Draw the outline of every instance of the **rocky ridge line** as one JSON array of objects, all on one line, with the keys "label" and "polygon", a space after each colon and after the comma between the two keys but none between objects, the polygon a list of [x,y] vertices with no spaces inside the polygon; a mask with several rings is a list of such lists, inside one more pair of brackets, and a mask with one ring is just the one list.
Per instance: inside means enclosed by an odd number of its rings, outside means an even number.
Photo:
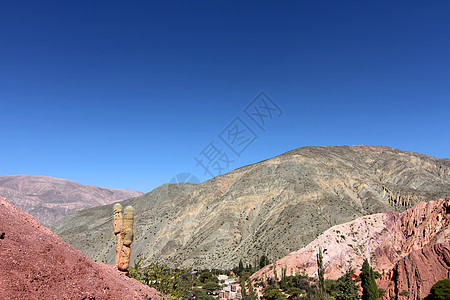
[{"label": "rocky ridge line", "polygon": [[142,195],[143,193],[135,191],[114,189],[101,188],[91,185],[82,185],[73,181],[63,179],[44,176],[19,175],[0,177],[0,196],[7,198],[12,203],[21,209],[31,214],[44,226],[48,226],[70,213],[78,210],[108,204]]}]

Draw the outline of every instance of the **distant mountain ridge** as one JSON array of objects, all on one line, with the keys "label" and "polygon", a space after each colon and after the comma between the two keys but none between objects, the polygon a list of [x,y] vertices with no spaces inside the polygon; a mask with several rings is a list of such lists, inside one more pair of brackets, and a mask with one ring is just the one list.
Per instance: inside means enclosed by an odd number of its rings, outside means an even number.
[{"label": "distant mountain ridge", "polygon": [[60,219],[69,213],[80,209],[104,205],[142,195],[143,193],[135,191],[101,188],[91,185],[82,185],[73,181],[45,176],[24,175],[0,176],[0,196],[6,198],[12,203],[21,209],[31,214],[43,225],[48,226]]},{"label": "distant mountain ridge", "polygon": [[[174,266],[194,266],[198,268],[233,268],[242,259],[244,263],[253,263],[262,253],[276,259],[305,246],[330,227],[350,221],[362,216],[387,211],[403,211],[418,203],[446,197],[450,192],[450,161],[422,154],[402,151],[390,147],[357,145],[353,146],[331,146],[299,148],[270,159],[240,168],[197,185],[189,184],[164,185],[143,196],[124,201],[122,205],[132,205],[136,209],[135,222],[135,237],[132,247],[132,260],[139,254],[148,259],[162,261]],[[112,263],[114,258],[114,236],[111,231],[112,204],[73,213],[53,225],[52,230],[94,260]]]}]

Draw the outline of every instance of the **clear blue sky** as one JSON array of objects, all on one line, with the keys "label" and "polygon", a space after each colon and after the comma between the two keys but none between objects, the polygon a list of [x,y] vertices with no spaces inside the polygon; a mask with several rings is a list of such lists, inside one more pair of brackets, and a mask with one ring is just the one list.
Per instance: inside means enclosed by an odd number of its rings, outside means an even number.
[{"label": "clear blue sky", "polygon": [[[133,189],[146,192],[168,181],[179,172],[191,172],[203,181],[208,178],[194,160],[212,141],[231,161],[227,171],[274,156],[298,147],[316,145],[370,144],[389,146],[445,158],[450,156],[450,1],[430,1],[210,1],[0,1],[0,175],[28,174],[53,176],[104,187]],[[237,116],[258,137],[238,156],[225,145],[219,136]],[[284,113],[267,118],[263,132],[245,113],[244,109],[261,91],[265,91]]]}]

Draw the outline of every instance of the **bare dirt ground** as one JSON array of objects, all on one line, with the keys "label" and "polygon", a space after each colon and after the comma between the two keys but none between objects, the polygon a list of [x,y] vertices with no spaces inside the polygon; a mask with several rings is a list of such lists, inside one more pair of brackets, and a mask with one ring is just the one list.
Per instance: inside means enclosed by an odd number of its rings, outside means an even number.
[{"label": "bare dirt ground", "polygon": [[0,197],[0,261],[1,265],[0,278],[0,299],[161,299],[156,290],[142,284],[137,281],[126,276],[112,266],[93,262],[79,251],[66,243],[58,236],[37,222],[35,218],[19,209],[4,199]]}]

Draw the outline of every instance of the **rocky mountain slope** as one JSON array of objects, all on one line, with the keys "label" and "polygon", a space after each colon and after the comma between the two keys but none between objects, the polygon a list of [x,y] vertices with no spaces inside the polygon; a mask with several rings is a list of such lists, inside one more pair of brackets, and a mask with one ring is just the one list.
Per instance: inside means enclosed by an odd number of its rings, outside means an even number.
[{"label": "rocky mountain slope", "polygon": [[[384,281],[392,280],[394,276],[391,271],[398,262],[403,259],[415,259],[419,252],[424,253],[431,253],[434,245],[441,245],[450,242],[450,197],[436,201],[422,202],[402,213],[394,212],[386,212],[362,217],[347,223],[335,226],[327,230],[316,239],[305,247],[282,258],[276,262],[277,274],[282,274],[282,269],[286,268],[289,275],[300,273],[313,277],[317,276],[317,270],[316,255],[320,246],[324,249],[323,260],[325,268],[325,277],[329,279],[336,279],[342,276],[350,266],[358,274],[364,260],[369,259],[372,267],[378,272],[392,274]],[[274,268],[272,264],[253,274],[251,278],[266,278],[274,276]],[[445,277],[450,269],[450,260],[441,263],[441,268],[446,268]],[[411,252],[417,253],[410,257]],[[428,247],[426,252],[423,247]],[[428,271],[422,270],[423,274]]]},{"label": "rocky mountain slope", "polygon": [[[436,244],[430,243],[423,248],[412,252],[407,256],[401,259],[390,272],[382,276],[377,282],[379,288],[385,290],[385,294],[381,298],[382,300],[395,299],[413,300],[414,299],[424,299],[430,292],[431,288],[437,281],[448,278],[450,270],[450,242]],[[407,291],[410,293],[406,296],[401,296],[402,291]]]},{"label": "rocky mountain slope", "polygon": [[73,211],[96,206],[108,204],[115,202],[142,195],[140,192],[125,190],[107,189],[89,185],[85,186],[75,182],[68,180],[43,176],[17,175],[15,176],[6,176],[0,177],[0,195],[8,199],[12,203],[21,209],[36,217],[41,224],[48,226]]},{"label": "rocky mountain slope", "polygon": [[[421,154],[408,152],[386,147],[363,146],[336,146],[300,148],[261,162],[241,168],[198,185],[188,184],[164,185],[143,196],[124,201],[123,205],[132,205],[136,208],[135,223],[135,239],[132,245],[132,260],[139,254],[151,260],[159,260],[175,266],[186,266],[228,268],[236,266],[240,258],[248,264],[264,253],[270,257],[282,257],[305,246],[327,229],[335,225],[348,222],[362,216],[385,211],[404,211],[419,202],[442,198],[450,194],[450,161]],[[65,240],[93,259],[112,264],[114,256],[114,236],[112,232],[112,204],[74,213],[55,223],[52,229]]]},{"label": "rocky mountain slope", "polygon": [[47,228],[38,223],[35,218],[17,208],[0,196],[0,260],[2,264],[2,270],[0,274],[0,299],[130,299],[161,299],[156,290],[144,285],[133,279],[129,278],[113,267],[93,262],[79,251],[64,242]]}]

